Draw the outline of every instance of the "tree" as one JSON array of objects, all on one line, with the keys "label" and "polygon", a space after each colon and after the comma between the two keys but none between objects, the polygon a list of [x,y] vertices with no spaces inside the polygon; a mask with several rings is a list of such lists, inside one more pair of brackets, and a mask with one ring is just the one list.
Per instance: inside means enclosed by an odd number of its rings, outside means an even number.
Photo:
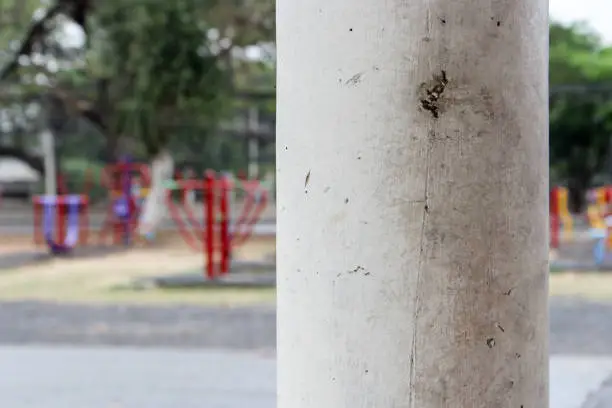
[{"label": "tree", "polygon": [[278,99],[277,118],[278,249],[278,408],[395,407],[548,407],[548,236],[547,35],[548,2],[544,0],[462,1],[280,0],[278,8]]},{"label": "tree", "polygon": [[[31,135],[38,128],[38,100],[30,95],[24,97],[14,84],[0,88],[0,156],[17,158],[27,163],[37,171],[42,172],[42,162],[32,154],[29,148],[32,144]],[[16,49],[20,44],[16,40],[31,23],[33,14],[39,6],[39,0],[25,0],[21,1],[3,0],[0,3],[0,68],[12,58],[11,51]]]},{"label": "tree", "polygon": [[[105,134],[109,142],[109,158],[116,158],[120,139],[136,140],[144,145],[145,151],[150,158],[168,157],[167,148],[171,140],[185,135],[185,129],[197,129],[200,138],[210,135],[229,111],[229,99],[233,91],[233,72],[237,61],[244,63],[238,56],[249,46],[269,43],[274,37],[273,0],[226,2],[218,0],[136,1],[128,3],[117,0],[102,1],[86,0],[54,0],[38,20],[32,23],[14,56],[0,71],[0,79],[20,77],[28,69],[18,63],[21,58],[44,52],[50,48],[67,58],[71,57],[72,67],[53,77],[52,85],[45,91],[61,103],[64,110],[86,117]],[[67,19],[80,26],[86,35],[83,50],[69,53],[56,32]],[[153,179],[158,187],[163,180]],[[162,192],[161,188],[151,190]]]},{"label": "tree", "polygon": [[595,175],[603,171],[610,152],[610,138],[612,134],[612,116],[611,91],[601,92],[596,85],[582,92],[557,92],[556,88],[563,84],[584,85],[594,85],[612,81],[612,48],[604,47],[599,38],[585,27],[580,25],[566,26],[552,23],[550,29],[550,68],[551,100],[550,127],[551,165],[557,180],[566,180],[570,191],[573,210],[580,210],[584,201],[585,191],[591,184]]},{"label": "tree", "polygon": [[[212,129],[223,116],[232,87],[232,60],[227,58],[234,47],[258,39],[251,32],[230,30],[233,25],[218,17],[227,9],[215,1],[189,0],[178,0],[174,2],[158,2],[144,1],[132,3],[128,7],[122,2],[109,2],[99,6],[93,23],[98,25],[99,38],[89,38],[99,45],[97,58],[108,62],[102,75],[111,77],[107,92],[120,103],[113,104],[111,116],[115,119],[110,130],[119,135],[131,135],[144,143],[148,154],[153,160],[151,198],[144,206],[143,224],[153,226],[161,219],[164,192],[163,181],[172,175],[173,165],[167,150],[168,144],[179,128],[198,129],[200,139],[205,128]],[[245,38],[248,32],[253,38]]]},{"label": "tree", "polygon": [[[237,2],[225,2],[217,0],[180,0],[176,2],[152,1],[136,1],[128,5],[120,1],[97,2],[92,0],[54,0],[38,19],[27,29],[18,49],[0,72],[0,79],[18,75],[25,68],[18,66],[20,58],[50,47],[54,42],[61,49],[62,41],[52,32],[68,18],[80,26],[87,35],[86,47],[88,64],[82,69],[73,69],[66,78],[74,82],[87,78],[96,82],[97,100],[83,100],[83,95],[76,97],[63,88],[60,96],[63,101],[70,101],[75,111],[85,116],[109,134],[121,133],[128,128],[145,142],[150,153],[160,148],[154,142],[158,137],[162,144],[168,135],[150,124],[150,119],[164,120],[167,116],[181,122],[195,108],[200,120],[207,118],[207,109],[212,109],[210,121],[215,122],[220,111],[219,107],[223,92],[228,92],[221,77],[222,66],[231,73],[232,65],[241,62],[241,58],[233,58],[235,53],[249,46],[270,43],[274,37],[274,2],[269,0],[261,1],[244,0]],[[157,135],[142,131],[145,122]],[[166,78],[158,82],[160,75]],[[115,131],[109,131],[111,124]]]}]

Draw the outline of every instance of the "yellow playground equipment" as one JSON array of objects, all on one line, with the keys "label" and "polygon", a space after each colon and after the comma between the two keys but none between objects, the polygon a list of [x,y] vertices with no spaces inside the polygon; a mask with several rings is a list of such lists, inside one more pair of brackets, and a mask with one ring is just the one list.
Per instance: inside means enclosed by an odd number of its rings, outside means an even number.
[{"label": "yellow playground equipment", "polygon": [[[137,199],[144,199],[148,196],[149,192],[149,188],[140,188],[139,191],[133,191],[132,193],[134,198]],[[111,193],[111,197],[112,199],[116,199],[121,197],[124,195],[123,191],[119,190],[112,190]]]},{"label": "yellow playground equipment", "polygon": [[587,218],[589,222],[590,228],[597,230],[605,230],[607,227],[604,218],[603,213],[598,205],[594,204],[587,207]]},{"label": "yellow playground equipment", "polygon": [[569,210],[568,203],[568,189],[564,187],[559,187],[557,190],[557,203],[558,207],[557,209],[558,213],[562,226],[563,236],[565,240],[571,240],[573,235],[573,220]]}]

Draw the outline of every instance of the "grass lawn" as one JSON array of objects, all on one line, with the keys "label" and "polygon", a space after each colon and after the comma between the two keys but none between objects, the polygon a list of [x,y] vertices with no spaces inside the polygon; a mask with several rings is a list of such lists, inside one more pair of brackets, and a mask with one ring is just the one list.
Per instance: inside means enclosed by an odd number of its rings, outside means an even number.
[{"label": "grass lawn", "polygon": [[216,306],[240,306],[258,304],[272,304],[275,300],[275,289],[267,287],[260,288],[226,287],[206,287],[194,289],[135,289],[127,285],[132,277],[145,276],[145,271],[134,274],[133,270],[116,280],[118,270],[111,276],[105,276],[89,271],[74,272],[37,279],[15,279],[24,275],[18,271],[3,273],[0,277],[0,300],[39,300],[65,302],[151,304],[190,304]]},{"label": "grass lawn", "polygon": [[612,273],[606,272],[555,272],[550,275],[549,285],[551,296],[566,296],[581,297],[594,300],[612,300]]},{"label": "grass lawn", "polygon": [[[0,300],[44,300],[68,302],[104,302],[138,304],[186,304],[232,306],[260,304],[273,304],[275,300],[275,288],[267,288],[208,287],[193,289],[158,289],[136,290],[126,286],[129,277],[144,276],[147,271],[137,272],[132,270],[123,274],[123,278],[117,279],[117,275],[122,275],[119,271],[106,275],[88,271],[81,271],[52,276],[42,277],[38,279],[24,279],[23,273],[17,271],[1,274],[0,279]],[[592,272],[594,273],[556,273],[550,275],[550,296],[562,296],[581,297],[594,300],[612,300],[612,274]]]},{"label": "grass lawn", "polygon": [[132,269],[121,276],[120,270],[116,270],[111,274],[106,275],[89,270],[76,271],[44,277],[38,276],[23,280],[24,274],[20,271],[5,272],[0,277],[0,300],[38,300],[66,302],[149,304],[191,304],[217,306],[235,306],[259,304],[272,304],[275,300],[275,288],[210,287],[191,289],[150,289],[142,290],[134,289],[127,285],[132,278],[149,275],[150,271],[146,270],[139,272]]},{"label": "grass lawn", "polygon": [[[202,267],[203,261],[201,255],[179,250],[163,250],[154,254],[136,251],[99,259],[58,259],[47,263],[30,266],[0,273],[0,300],[44,300],[66,302],[103,302],[141,304],[187,304],[233,306],[274,303],[276,292],[274,288],[262,288],[210,287],[194,289],[153,289],[139,290],[130,288],[128,284],[135,279],[161,274],[177,274],[197,270]],[[581,297],[596,300],[612,300],[612,273],[598,272],[553,272],[550,276],[550,296],[564,296]],[[274,243],[266,244],[265,250],[258,250],[247,258],[258,258],[257,254],[268,252]]]},{"label": "grass lawn", "polygon": [[[42,300],[64,302],[101,302],[143,304],[189,304],[231,306],[259,304],[273,304],[275,300],[275,288],[210,287],[194,289],[152,289],[140,290],[132,288],[130,284],[137,279],[159,275],[169,275],[202,270],[204,261],[202,255],[185,249],[169,248],[161,248],[154,251],[138,250],[97,258],[54,259],[48,262],[26,266],[11,270],[3,270],[0,274],[0,300]],[[274,242],[254,240],[253,244],[248,245],[239,252],[241,259],[260,259],[274,250]]]},{"label": "grass lawn", "polygon": [[87,303],[105,303],[143,305],[173,305],[186,304],[208,306],[234,307],[255,305],[274,304],[276,291],[272,288],[224,288],[172,289],[149,289],[141,291],[122,289],[118,290],[109,288],[105,289],[83,291],[71,290],[65,287],[60,291],[34,289],[28,290],[23,288],[17,291],[0,293],[0,301],[21,300]]}]

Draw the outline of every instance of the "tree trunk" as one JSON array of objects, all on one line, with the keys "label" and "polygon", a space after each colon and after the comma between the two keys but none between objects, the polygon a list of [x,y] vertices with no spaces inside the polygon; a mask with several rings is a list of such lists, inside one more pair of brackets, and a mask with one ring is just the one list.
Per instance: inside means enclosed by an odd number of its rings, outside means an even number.
[{"label": "tree trunk", "polygon": [[[110,82],[107,78],[97,79],[96,85],[97,97],[96,105],[98,114],[100,115],[100,118],[104,118],[104,122],[109,122],[109,120],[114,114],[110,96]],[[115,163],[119,158],[119,147],[120,135],[117,131],[116,126],[100,126],[100,131],[104,134],[106,143],[105,156],[105,160],[109,163]]]},{"label": "tree trunk", "polygon": [[277,8],[278,34],[278,239],[278,408],[461,407],[548,407],[548,129],[547,90],[548,4],[546,0],[387,0],[279,0]]},{"label": "tree trunk", "polygon": [[581,213],[584,208],[586,200],[586,194],[590,186],[590,182],[593,177],[589,174],[590,175],[581,174],[580,176],[576,176],[569,178],[568,183],[568,205],[570,212],[575,213]]},{"label": "tree trunk", "polygon": [[139,234],[142,236],[151,236],[160,225],[165,215],[166,203],[166,190],[165,183],[168,179],[172,178],[174,165],[172,157],[166,149],[161,149],[153,159],[151,163],[151,176],[149,194],[144,202],[141,216],[139,222]]},{"label": "tree trunk", "polygon": [[119,142],[120,138],[118,134],[108,132],[104,135],[106,144],[104,158],[107,163],[116,163],[120,157],[120,153]]}]

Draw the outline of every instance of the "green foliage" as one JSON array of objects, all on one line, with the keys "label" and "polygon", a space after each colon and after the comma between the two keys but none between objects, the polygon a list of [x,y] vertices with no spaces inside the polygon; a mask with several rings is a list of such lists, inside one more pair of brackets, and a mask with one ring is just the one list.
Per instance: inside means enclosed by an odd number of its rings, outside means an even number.
[{"label": "green foliage", "polygon": [[213,27],[200,17],[202,9],[213,7],[214,2],[206,0],[142,1],[129,2],[129,6],[123,1],[114,0],[102,3],[96,14],[94,23],[98,30],[98,57],[104,64],[104,74],[112,79],[110,92],[113,102],[113,112],[112,131],[122,135],[129,135],[143,141],[148,153],[155,154],[159,148],[165,145],[176,131],[177,124],[183,126],[188,122],[215,123],[222,117],[226,109],[230,89],[229,82],[229,73],[208,35]]},{"label": "green foliage", "polygon": [[108,194],[107,190],[101,186],[100,181],[102,172],[104,167],[104,163],[94,161],[80,158],[68,158],[62,162],[62,173],[68,192],[75,194],[88,192],[88,197],[94,202],[102,201]]},{"label": "green foliage", "polygon": [[[39,8],[41,4],[40,0],[0,0],[0,52],[7,50],[13,50],[19,42],[15,41],[22,36],[24,31],[32,20],[34,12]],[[4,57],[0,62],[4,62]]]},{"label": "green foliage", "polygon": [[[14,54],[20,44],[19,39],[28,28],[35,12],[40,6],[40,0],[0,0],[0,69],[14,58]],[[0,84],[0,109],[3,115],[2,119],[9,128],[0,128],[0,141],[5,134],[11,134],[20,140],[15,145],[22,147],[32,141],[31,135],[33,130],[32,121],[24,119],[24,97],[32,91],[39,93],[40,87],[34,84],[24,84],[13,83],[9,84]]]},{"label": "green foliage", "polygon": [[[219,134],[220,122],[231,122],[231,116],[239,106],[235,100],[235,89],[271,90],[274,83],[274,67],[271,58],[261,63],[246,59],[246,48],[264,44],[273,56],[275,0],[112,0],[85,2],[78,0],[0,0],[0,21],[11,24],[0,24],[0,67],[10,67],[11,93],[15,89],[21,104],[26,97],[40,101],[43,94],[53,98],[50,115],[57,125],[56,134],[60,139],[59,147],[63,158],[81,154],[90,157],[111,157],[125,149],[144,158],[152,155],[168,145],[178,161],[200,162],[217,169],[238,167],[244,160],[243,144]],[[63,64],[58,71],[46,71],[44,66],[9,64],[17,45],[31,43],[25,40],[32,31],[37,33],[29,50],[44,47],[46,57],[71,64]],[[86,30],[86,41],[81,50],[71,49],[61,32],[70,19]],[[32,15],[42,16],[45,10],[62,10],[47,14],[43,23],[33,31]],[[26,82],[43,71],[48,84],[39,85]],[[96,137],[82,122],[88,122],[99,131],[103,138]],[[266,111],[274,111],[274,103],[266,103]],[[100,141],[107,143],[101,153]],[[94,6],[78,9],[86,3]],[[73,120],[78,115],[85,121]]]},{"label": "green foliage", "polygon": [[555,93],[555,86],[564,84],[585,85],[612,82],[612,49],[603,45],[598,37],[582,25],[564,26],[552,22],[550,29],[550,82],[552,93],[550,104],[550,145],[551,175],[557,178],[552,182],[565,182],[570,188],[574,204],[577,208],[582,200],[584,190],[588,187],[596,174],[602,172],[609,155],[612,132],[612,99],[610,94],[593,91],[587,91],[580,93]]}]

